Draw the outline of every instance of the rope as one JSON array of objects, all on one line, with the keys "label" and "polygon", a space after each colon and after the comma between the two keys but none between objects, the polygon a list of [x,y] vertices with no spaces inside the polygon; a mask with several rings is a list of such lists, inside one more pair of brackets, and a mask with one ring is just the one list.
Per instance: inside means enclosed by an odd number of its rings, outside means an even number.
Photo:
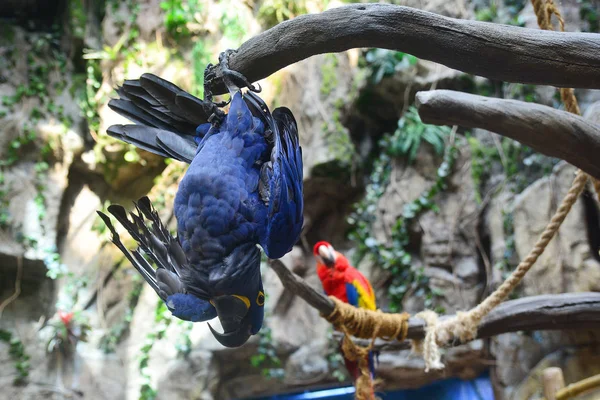
[{"label": "rope", "polygon": [[[440,361],[438,345],[444,345],[454,338],[458,338],[463,342],[476,338],[477,329],[482,319],[508,296],[520,282],[546,248],[584,189],[590,176],[579,170],[570,189],[556,212],[531,251],[525,259],[521,261],[515,271],[490,295],[482,302],[468,312],[458,312],[455,317],[438,324],[437,319],[427,315],[425,320],[428,326],[424,346],[421,350],[426,362],[426,369],[443,366]],[[561,31],[564,31],[564,21],[560,12],[552,0],[531,0],[537,17],[538,23],[541,29],[553,30],[551,19],[554,14],[558,19]],[[561,97],[567,111],[580,115],[580,110],[572,88],[560,88]],[[592,178],[597,195],[600,200],[600,182]]]},{"label": "rope", "polygon": [[332,296],[328,296],[335,304],[334,310],[328,315],[323,317],[328,321],[333,324],[335,328],[358,338],[369,339],[374,339],[378,337],[388,341],[396,339],[401,341],[405,339],[408,331],[408,313],[395,314],[391,314],[355,307],[340,300]]},{"label": "rope", "polygon": [[564,388],[559,390],[556,394],[556,400],[564,400],[571,399],[590,390],[600,388],[600,375],[596,375],[578,382],[571,384]]},{"label": "rope", "polygon": [[521,281],[525,275],[536,262],[554,236],[582,192],[587,182],[588,176],[579,170],[572,185],[557,211],[552,218],[550,222],[546,227],[535,245],[528,255],[499,287],[481,303],[466,313],[458,313],[456,319],[445,321],[438,325],[437,336],[437,344],[446,343],[454,337],[459,337],[462,341],[471,340],[476,336],[477,327],[482,319],[494,308],[504,300]]},{"label": "rope", "polygon": [[360,376],[356,379],[355,386],[356,389],[355,394],[355,400],[370,400],[374,399],[374,387],[368,363],[369,357],[368,358],[369,352],[372,348],[374,342],[374,338],[368,347],[362,347],[354,344],[350,338],[350,336],[345,328],[341,328],[345,334],[342,343],[342,350],[345,357],[351,361],[357,362],[360,373]]},{"label": "rope", "polygon": [[[551,22],[551,16],[554,14],[559,22],[560,30],[564,32],[565,23],[561,14],[557,7],[552,0],[532,0],[533,7],[538,20],[539,27],[544,30],[552,30],[554,29]],[[572,88],[560,88],[559,90],[562,101],[567,111],[577,115],[581,115],[580,109]],[[600,181],[590,176],[594,188],[599,200],[600,200]]]},{"label": "rope", "polygon": [[445,368],[441,361],[440,351],[436,344],[438,317],[437,313],[430,310],[426,310],[415,315],[415,317],[423,319],[426,323],[426,331],[424,340],[413,340],[413,351],[418,354],[422,354],[425,362],[425,372],[429,372],[430,369],[435,369],[437,370]]},{"label": "rope", "polygon": [[[358,308],[343,302],[335,297],[329,296],[335,305],[334,310],[328,315],[321,315],[328,321],[333,324],[336,329],[343,332],[342,348],[345,358],[358,363],[360,374],[355,383],[356,390],[355,395],[355,400],[375,400],[374,386],[368,363],[368,356],[374,344],[376,338],[381,338],[388,341],[396,339],[402,341],[407,337],[409,313],[391,314],[366,309]],[[369,346],[365,347],[357,345],[351,340],[350,335],[360,338],[371,339]]]}]

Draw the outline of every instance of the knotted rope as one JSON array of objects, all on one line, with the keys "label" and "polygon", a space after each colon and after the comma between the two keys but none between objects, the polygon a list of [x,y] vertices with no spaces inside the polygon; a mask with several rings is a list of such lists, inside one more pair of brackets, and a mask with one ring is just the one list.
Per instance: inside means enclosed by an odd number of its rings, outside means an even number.
[{"label": "knotted rope", "polygon": [[[391,314],[355,307],[332,296],[328,296],[335,304],[334,310],[328,315],[321,315],[338,330],[344,333],[342,344],[342,350],[346,358],[358,363],[360,374],[355,383],[356,390],[355,395],[356,400],[371,400],[375,399],[373,382],[368,363],[368,355],[372,348],[377,337],[389,341],[394,339],[403,341],[407,336],[409,313]],[[369,346],[365,347],[357,345],[351,340],[350,336],[366,339],[371,339]]]},{"label": "knotted rope", "polygon": [[426,310],[415,315],[415,317],[423,319],[427,324],[424,340],[413,340],[413,350],[415,353],[422,354],[425,361],[425,372],[429,372],[430,369],[443,369],[443,364],[441,363],[439,349],[436,344],[437,342],[437,332],[436,327],[438,323],[438,314],[430,310]]},{"label": "knotted rope", "polygon": [[[481,303],[467,312],[458,312],[456,317],[440,323],[427,312],[422,314],[428,326],[424,346],[415,346],[415,350],[423,354],[426,364],[426,370],[443,368],[440,358],[438,345],[445,345],[454,338],[458,338],[463,342],[474,339],[477,333],[477,329],[482,319],[508,296],[521,281],[543,252],[556,233],[587,184],[588,179],[591,178],[596,192],[600,200],[600,182],[583,172],[578,170],[572,185],[560,206],[528,255],[499,287]],[[561,31],[564,31],[564,21],[560,12],[552,0],[531,0],[541,29],[554,30],[551,21],[552,14],[557,17]],[[567,111],[576,114],[581,113],[572,88],[560,88],[561,98]]]}]

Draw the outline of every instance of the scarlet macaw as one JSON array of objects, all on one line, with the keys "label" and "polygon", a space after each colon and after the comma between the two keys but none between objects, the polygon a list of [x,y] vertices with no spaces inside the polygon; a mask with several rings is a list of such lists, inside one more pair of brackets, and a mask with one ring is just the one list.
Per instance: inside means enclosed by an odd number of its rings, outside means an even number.
[{"label": "scarlet macaw", "polygon": [[[322,283],[323,288],[326,294],[337,298],[356,307],[372,310],[376,310],[376,300],[374,292],[370,283],[358,270],[351,266],[347,258],[339,252],[335,251],[331,244],[325,241],[321,241],[315,244],[313,251],[317,261],[317,273]],[[344,357],[345,365],[354,381],[360,376],[360,371],[357,362],[349,360]],[[374,375],[374,353],[370,352],[368,356],[368,363],[372,379]]]},{"label": "scarlet macaw", "polygon": [[209,100],[200,100],[171,83],[151,74],[143,74],[139,80],[127,80],[117,92],[120,98],[111,100],[108,105],[118,113],[134,121],[136,125],[114,125],[108,128],[109,135],[161,156],[173,158],[190,164],[179,186],[174,203],[174,213],[177,220],[177,238],[173,237],[160,220],[149,199],[144,197],[134,204],[138,212],[129,215],[122,206],[112,205],[107,209],[127,230],[142,250],[156,265],[156,270],[137,249],[131,253],[124,246],[107,216],[98,212],[113,234],[113,241],[165,303],[174,316],[187,321],[197,322],[219,317],[225,333],[210,329],[217,340],[226,347],[239,347],[260,330],[263,321],[265,296],[260,271],[260,244],[269,258],[278,258],[287,253],[298,240],[303,222],[303,203],[302,156],[295,119],[289,109],[281,107],[270,113],[265,103],[251,91],[243,93],[231,82],[242,75],[230,70],[223,63],[224,79],[231,95],[231,105],[227,116]]}]

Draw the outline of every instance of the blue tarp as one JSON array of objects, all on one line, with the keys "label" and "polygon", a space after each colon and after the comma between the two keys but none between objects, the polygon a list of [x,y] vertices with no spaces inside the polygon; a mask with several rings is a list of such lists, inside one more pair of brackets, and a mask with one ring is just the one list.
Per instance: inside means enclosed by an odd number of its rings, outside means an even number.
[{"label": "blue tarp", "polygon": [[[494,400],[493,392],[488,372],[473,380],[469,381],[454,379],[443,380],[427,386],[418,389],[394,391],[382,393],[378,393],[378,396],[384,400]],[[315,399],[324,400],[354,400],[354,387],[343,387],[339,388],[307,392],[258,398],[252,400],[311,400]]]}]

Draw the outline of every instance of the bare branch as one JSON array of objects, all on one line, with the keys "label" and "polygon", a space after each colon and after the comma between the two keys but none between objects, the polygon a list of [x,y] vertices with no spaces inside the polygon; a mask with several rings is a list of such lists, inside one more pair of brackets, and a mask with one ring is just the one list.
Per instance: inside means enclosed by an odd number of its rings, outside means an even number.
[{"label": "bare branch", "polygon": [[[328,10],[322,13],[305,15],[284,22],[246,41],[230,59],[230,67],[246,76],[251,81],[257,81],[289,65],[317,54],[339,52],[353,48],[374,47],[401,51],[469,73],[503,81],[571,87],[600,88],[600,35],[589,33],[567,33],[523,28],[505,25],[450,18],[408,7],[385,4],[354,4]],[[225,92],[219,67],[211,67],[206,84],[216,94]]]},{"label": "bare branch", "polygon": [[335,307],[334,303],[326,296],[318,292],[307,284],[302,278],[292,272],[279,260],[269,260],[271,268],[275,271],[285,288],[288,290],[304,299],[307,303],[319,311],[322,315],[328,315],[332,313]]},{"label": "bare branch", "polygon": [[[573,293],[533,296],[505,302],[490,312],[482,321],[479,327],[477,338],[485,338],[505,333],[520,331],[585,329],[600,328],[600,293]],[[322,314],[327,315],[333,311],[334,305],[332,301],[311,287],[301,278],[289,271],[280,260],[270,260],[270,264],[286,289],[302,298]],[[410,318],[407,339],[422,339],[425,334],[425,326],[424,321],[418,318]],[[398,350],[410,348],[410,343],[406,341],[402,342],[394,341],[388,342],[378,339],[375,344],[375,349],[384,350]],[[362,339],[355,339],[356,344],[368,345],[371,341]],[[441,321],[453,316],[441,316]],[[462,344],[457,341],[451,345]]]},{"label": "bare branch", "polygon": [[448,90],[437,90],[416,93],[416,104],[421,118],[425,123],[440,125],[459,125],[463,127],[485,129],[516,140],[546,155],[566,160],[596,178],[600,178],[600,164],[598,160],[600,152],[600,126],[574,114],[537,104],[518,101],[486,97]]}]

